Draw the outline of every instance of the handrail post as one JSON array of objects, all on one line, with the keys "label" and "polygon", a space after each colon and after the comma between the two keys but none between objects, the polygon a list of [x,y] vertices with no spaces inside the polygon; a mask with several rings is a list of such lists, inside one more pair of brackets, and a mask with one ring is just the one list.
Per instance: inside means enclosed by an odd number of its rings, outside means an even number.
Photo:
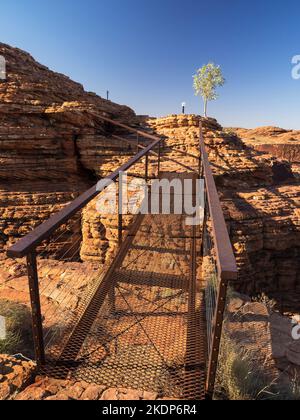
[{"label": "handrail post", "polygon": [[145,170],[145,179],[146,183],[148,183],[149,175],[149,153],[146,154]]},{"label": "handrail post", "polygon": [[228,281],[223,279],[221,273],[219,276],[219,289],[218,291],[216,311],[214,318],[213,332],[211,344],[211,354],[209,355],[209,359],[207,377],[207,384],[206,386],[208,397],[213,397],[217,371],[220,348],[222,335],[224,316],[225,309],[226,305],[226,299],[227,293]]},{"label": "handrail post", "polygon": [[207,228],[208,212],[209,212],[207,200],[207,192],[205,187],[204,192],[204,215],[202,227],[202,231],[201,233],[202,237],[201,244],[201,254],[204,258],[205,246],[204,242],[205,238],[205,233]]},{"label": "handrail post", "polygon": [[137,131],[137,154],[139,151],[139,134]]},{"label": "handrail post", "polygon": [[122,214],[118,214],[118,245],[121,246],[123,241],[123,221]]},{"label": "handrail post", "polygon": [[160,140],[158,147],[158,178],[160,177],[160,173],[161,161],[161,142]]},{"label": "handrail post", "polygon": [[119,178],[119,187],[118,206],[118,243],[119,247],[121,247],[123,240],[123,178],[121,175]]},{"label": "handrail post", "polygon": [[203,127],[201,118],[200,116],[199,127],[199,175],[202,179],[203,178],[202,169],[202,160],[201,145],[203,137]]},{"label": "handrail post", "polygon": [[39,289],[39,285],[37,267],[36,252],[35,250],[27,255],[27,266],[29,285],[30,297],[31,301],[32,313],[32,319],[33,337],[35,350],[35,354],[38,367],[44,366],[45,362],[45,355],[44,342],[42,321]]}]

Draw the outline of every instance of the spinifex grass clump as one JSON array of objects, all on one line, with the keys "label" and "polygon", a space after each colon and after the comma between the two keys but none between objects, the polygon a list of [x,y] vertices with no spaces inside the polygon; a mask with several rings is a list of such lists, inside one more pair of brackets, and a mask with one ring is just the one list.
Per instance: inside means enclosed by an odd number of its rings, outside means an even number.
[{"label": "spinifex grass clump", "polygon": [[0,354],[7,354],[12,355],[20,353],[28,357],[33,357],[33,344],[31,324],[31,315],[29,309],[24,305],[6,300],[0,300],[0,314],[5,320],[5,327],[6,333],[4,339],[0,340]]},{"label": "spinifex grass clump", "polygon": [[215,398],[219,400],[300,400],[300,383],[299,378],[295,378],[284,384],[280,379],[272,381],[265,373],[263,367],[256,364],[251,355],[245,351],[231,338],[225,333],[223,337],[220,354],[216,388],[215,391]]}]

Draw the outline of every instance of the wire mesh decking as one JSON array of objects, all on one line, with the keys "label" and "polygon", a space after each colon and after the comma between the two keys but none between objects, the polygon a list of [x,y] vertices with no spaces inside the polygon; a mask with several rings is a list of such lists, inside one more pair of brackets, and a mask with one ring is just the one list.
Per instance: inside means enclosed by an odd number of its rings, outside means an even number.
[{"label": "wire mesh decking", "polygon": [[[184,229],[184,216],[163,216],[157,215],[144,217],[136,234],[127,238],[118,255],[114,267],[102,281],[95,293],[96,299],[87,314],[83,314],[84,322],[79,322],[72,333],[61,354],[57,348],[48,348],[48,356],[52,360],[50,374],[63,378],[68,376],[112,387],[130,388],[155,392],[162,396],[191,399],[202,399],[205,394],[205,353],[206,349],[203,298],[202,292],[195,282],[196,278],[191,274],[191,268],[194,264],[192,250],[195,245],[199,245],[200,237],[195,236],[192,228]],[[102,284],[107,281],[109,288]]]}]

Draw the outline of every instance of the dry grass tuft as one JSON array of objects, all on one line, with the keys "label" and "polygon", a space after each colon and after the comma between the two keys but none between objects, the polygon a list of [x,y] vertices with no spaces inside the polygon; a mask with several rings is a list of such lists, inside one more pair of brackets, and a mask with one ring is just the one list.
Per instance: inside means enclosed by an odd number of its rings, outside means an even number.
[{"label": "dry grass tuft", "polygon": [[33,357],[33,342],[32,338],[31,315],[29,309],[24,305],[8,301],[9,300],[0,300],[0,315],[4,317],[6,322],[6,337],[4,340],[0,340],[0,354],[7,354],[11,355],[21,353],[28,357]]},{"label": "dry grass tuft", "polygon": [[239,347],[237,343],[224,333],[220,354],[219,365],[216,384],[215,399],[220,400],[300,400],[300,380],[296,378],[288,384],[281,384],[280,381],[271,381],[260,366],[255,365],[253,358]]}]

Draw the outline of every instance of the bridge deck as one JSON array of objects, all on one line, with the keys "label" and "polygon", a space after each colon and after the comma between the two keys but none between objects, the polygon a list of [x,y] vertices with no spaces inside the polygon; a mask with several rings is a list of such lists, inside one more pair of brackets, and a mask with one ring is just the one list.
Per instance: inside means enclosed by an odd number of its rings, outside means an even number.
[{"label": "bridge deck", "polygon": [[195,266],[197,257],[192,249],[200,249],[200,237],[195,234],[196,230],[185,225],[185,216],[171,215],[138,216],[135,226],[124,242],[113,264],[97,290],[54,367],[56,374],[67,373],[76,379],[108,386],[136,389],[156,392],[161,396],[189,399],[200,399],[204,397],[205,365],[205,329],[202,292],[196,283]]}]

